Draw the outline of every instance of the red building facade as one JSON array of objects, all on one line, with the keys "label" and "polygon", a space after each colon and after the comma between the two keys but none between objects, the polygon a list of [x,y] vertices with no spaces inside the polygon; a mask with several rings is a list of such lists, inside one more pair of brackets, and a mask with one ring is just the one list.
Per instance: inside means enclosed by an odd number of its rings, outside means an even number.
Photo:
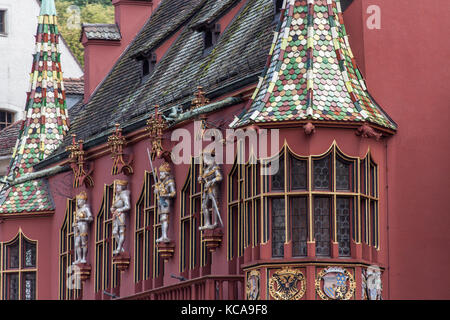
[{"label": "red building facade", "polygon": [[[444,68],[437,68],[446,58],[435,45],[443,29],[430,22],[443,15],[444,1],[435,0],[430,4],[402,1],[278,1],[267,0],[217,1],[186,1],[162,1],[143,26],[136,26],[136,35],[117,60],[105,59],[104,66],[113,66],[93,92],[71,110],[69,130],[49,155],[37,156],[32,168],[15,176],[15,182],[39,184],[28,198],[26,187],[16,208],[5,207],[20,195],[11,192],[5,195],[0,223],[2,298],[39,299],[234,299],[290,299],[301,300],[381,298],[386,299],[447,299],[445,280],[449,257],[445,253],[449,223],[443,193],[449,188],[445,176],[448,153],[445,146],[446,95],[442,84],[448,76]],[[181,141],[173,138],[174,132],[190,133],[190,145],[209,128],[218,130],[236,155],[242,149],[245,155],[220,165],[221,176],[217,205],[224,226],[210,230],[198,230],[204,223],[201,208],[205,186],[197,181],[204,169],[194,159],[202,154],[189,154],[187,163],[171,163],[169,154]],[[153,167],[169,162],[177,191],[169,213],[168,243],[157,243],[162,227],[147,150],[154,150]],[[89,226],[86,264],[73,266],[75,260],[73,222],[77,207],[76,196],[85,191],[93,219]],[[118,181],[126,181],[130,196],[130,210],[126,213],[125,253],[114,256],[113,217],[112,206]],[[226,129],[254,130],[260,140],[267,129],[268,139],[251,151],[250,140],[228,139]],[[276,159],[280,167],[275,175],[262,175],[260,170]],[[411,29],[423,45],[411,46]],[[419,19],[413,13],[419,10],[429,13]],[[441,160],[437,164],[429,154],[437,154]],[[435,48],[432,60],[426,48]],[[262,146],[266,146],[269,154],[261,155]],[[84,32],[83,41],[91,41]],[[200,150],[209,144],[205,139]]]}]

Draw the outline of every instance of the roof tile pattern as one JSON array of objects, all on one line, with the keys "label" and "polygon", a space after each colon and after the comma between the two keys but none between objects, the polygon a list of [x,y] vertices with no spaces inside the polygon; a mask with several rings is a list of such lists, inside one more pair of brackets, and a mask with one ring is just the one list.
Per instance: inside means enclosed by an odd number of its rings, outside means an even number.
[{"label": "roof tile pattern", "polygon": [[367,90],[365,82],[356,64],[345,29],[339,0],[286,0],[281,20],[275,34],[266,69],[248,105],[248,111],[240,115],[235,127],[254,122],[258,123],[309,119],[314,120],[360,122],[367,121],[391,129],[396,129],[396,125],[373,100]]},{"label": "roof tile pattern", "polygon": [[19,133],[19,131],[22,125],[23,120],[19,120],[1,130],[0,133],[0,156],[5,156],[10,155],[13,153],[13,149]]},{"label": "roof tile pattern", "polygon": [[[192,28],[198,13],[208,17],[201,4],[205,1],[195,0],[163,0],[157,10],[118,61],[94,93],[88,103],[78,108],[79,112],[72,120],[70,131],[82,140],[94,139],[105,132],[114,130],[115,122],[124,125],[142,117],[148,117],[152,112],[152,105],[160,105],[162,111],[186,98],[191,99],[199,84],[208,92],[249,76],[259,74],[265,65],[272,38],[274,10],[272,0],[249,0],[223,33],[219,37],[218,42],[210,54],[203,55],[203,33]],[[156,46],[163,33],[167,36],[182,28],[181,34],[157,64],[151,76],[143,81],[141,75],[141,64],[135,57],[135,53],[141,50],[151,50],[156,47],[147,48],[145,44],[152,44]],[[52,157],[65,152],[64,147],[72,142],[68,135],[64,143]],[[207,0],[213,2],[217,0]]]},{"label": "roof tile pattern", "polygon": [[[13,179],[33,171],[33,166],[56,150],[68,131],[68,114],[66,105],[62,71],[61,67],[59,41],[56,12],[52,9],[49,16],[44,9],[41,14],[38,18],[35,52],[30,77],[30,85],[25,109],[26,117],[21,126],[12,157],[8,177]],[[53,204],[44,180],[34,180],[16,185],[5,191],[7,195],[0,207],[0,213],[11,213],[52,210]],[[42,8],[54,8],[54,0],[43,0]]]},{"label": "roof tile pattern", "polygon": [[87,40],[121,40],[121,36],[119,28],[116,24],[92,24],[84,23],[82,26],[82,34],[85,33]]}]

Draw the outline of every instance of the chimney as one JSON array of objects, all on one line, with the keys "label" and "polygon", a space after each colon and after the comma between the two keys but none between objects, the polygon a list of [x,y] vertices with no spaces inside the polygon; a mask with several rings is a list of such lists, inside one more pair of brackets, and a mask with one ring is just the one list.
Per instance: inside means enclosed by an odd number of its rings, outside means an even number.
[{"label": "chimney", "polygon": [[144,25],[155,9],[161,0],[111,0],[115,10],[115,24],[83,24],[80,42],[81,41],[84,47],[84,76],[85,80],[84,91],[84,103],[88,102],[92,94],[100,83],[109,72],[120,56]]}]

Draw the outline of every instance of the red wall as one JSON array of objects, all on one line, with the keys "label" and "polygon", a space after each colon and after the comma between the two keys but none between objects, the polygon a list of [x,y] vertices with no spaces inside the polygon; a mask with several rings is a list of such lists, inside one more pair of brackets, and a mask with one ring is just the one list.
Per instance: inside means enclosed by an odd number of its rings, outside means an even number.
[{"label": "red wall", "polygon": [[[448,174],[450,170],[450,137],[448,128],[450,92],[448,86],[450,79],[448,64],[450,57],[450,43],[447,38],[450,27],[450,2],[446,0],[362,0],[362,4],[351,5],[361,6],[363,21],[370,16],[366,13],[368,5],[378,5],[381,10],[381,29],[369,30],[364,23],[362,30],[352,30],[348,33],[363,33],[364,44],[354,45],[359,39],[349,38],[353,47],[364,48],[365,75],[369,90],[382,107],[399,125],[398,133],[388,142],[389,198],[389,275],[390,288],[388,297],[392,299],[450,299],[450,293],[448,289],[450,256],[447,251],[450,244],[450,203],[447,199],[450,190]],[[347,19],[345,24],[351,29]],[[360,54],[356,58],[360,63]]]}]

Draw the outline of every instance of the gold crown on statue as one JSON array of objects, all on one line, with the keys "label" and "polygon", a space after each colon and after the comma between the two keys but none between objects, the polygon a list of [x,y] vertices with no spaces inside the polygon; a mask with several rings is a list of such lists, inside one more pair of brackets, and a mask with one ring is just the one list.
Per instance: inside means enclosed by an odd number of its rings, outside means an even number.
[{"label": "gold crown on statue", "polygon": [[76,199],[80,199],[87,200],[88,197],[86,192],[84,191],[82,191],[82,192],[77,195],[76,194]]},{"label": "gold crown on statue", "polygon": [[171,170],[170,165],[166,162],[165,162],[159,167],[159,171],[162,172],[170,172]]},{"label": "gold crown on statue", "polygon": [[128,185],[128,181],[124,180],[116,180],[113,182],[117,185],[126,186]]},{"label": "gold crown on statue", "polygon": [[206,147],[203,151],[204,156],[205,155],[209,155],[214,157],[215,155],[215,148],[211,149],[206,149]]}]

